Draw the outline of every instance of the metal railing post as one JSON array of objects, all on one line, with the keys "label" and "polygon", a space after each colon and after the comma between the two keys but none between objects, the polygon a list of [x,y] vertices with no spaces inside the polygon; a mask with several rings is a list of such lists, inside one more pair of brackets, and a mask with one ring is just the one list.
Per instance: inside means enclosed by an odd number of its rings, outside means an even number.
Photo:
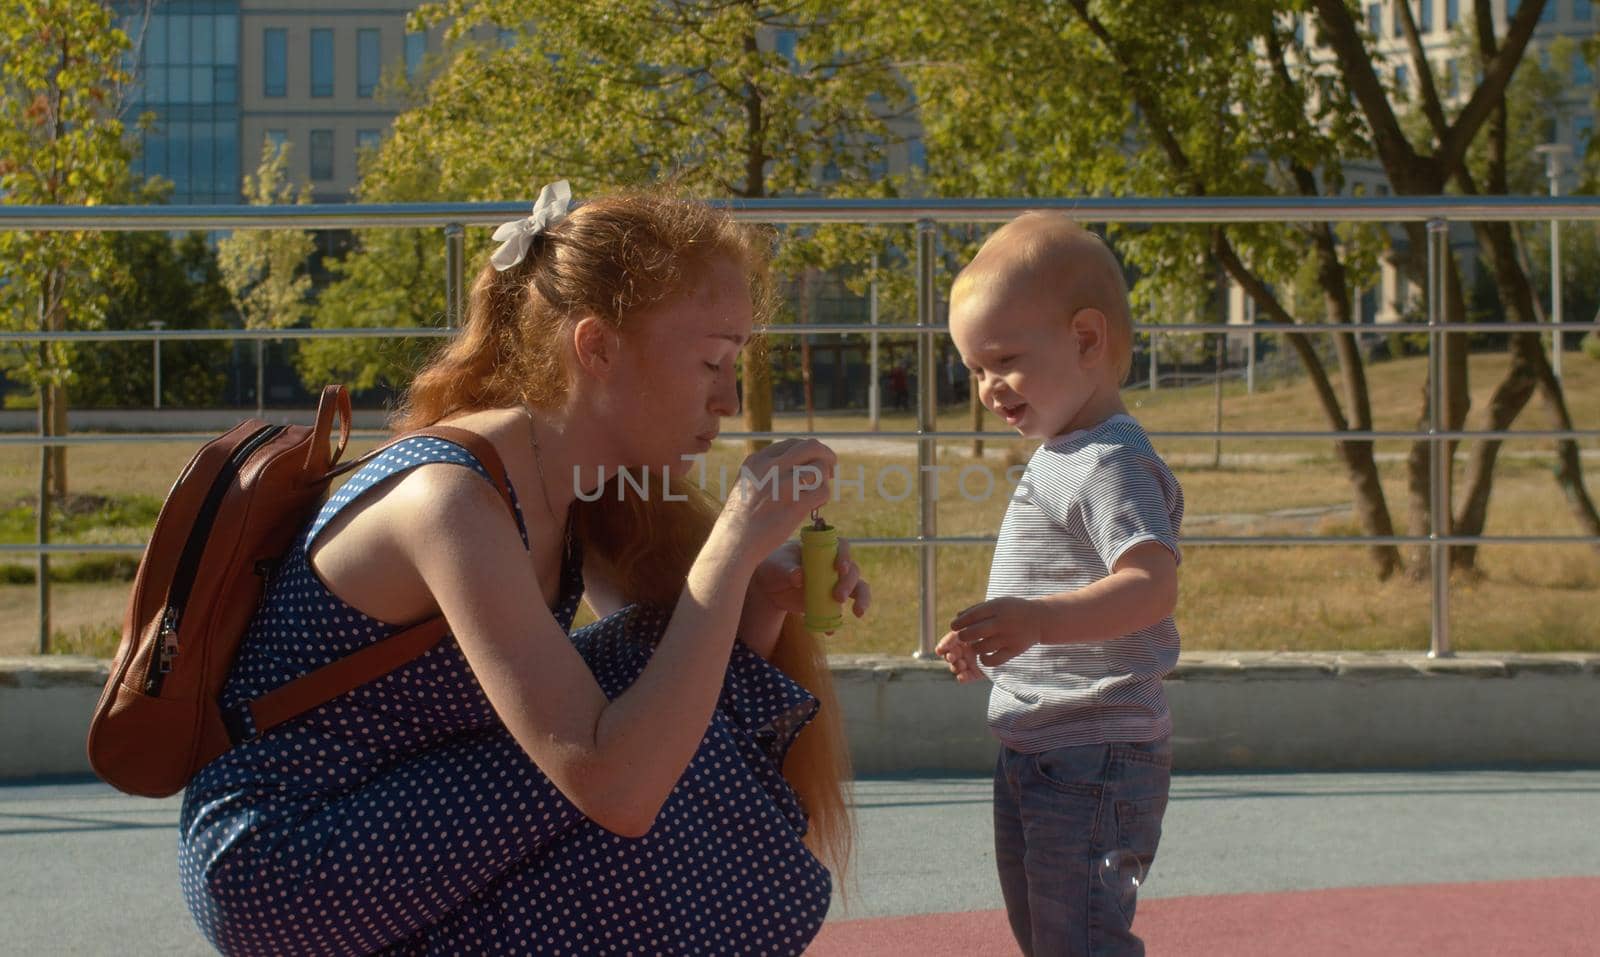
[{"label": "metal railing post", "polygon": [[49,654],[52,625],[51,619],[50,556],[44,549],[50,539],[48,504],[50,500],[50,469],[47,463],[54,447],[44,443],[48,435],[48,384],[42,384],[39,390],[40,397],[38,423],[38,430],[41,441],[36,506],[36,543],[39,549],[36,559],[36,602],[38,629],[36,646],[39,655]]},{"label": "metal railing post", "polygon": [[[917,658],[935,657],[934,646],[940,634],[937,623],[936,559],[937,477],[936,473],[937,389],[932,334],[924,332],[918,336],[918,468],[920,580],[920,630]],[[930,219],[921,219],[916,224],[917,256],[917,324],[921,327],[935,325],[935,223]]]},{"label": "metal railing post", "polygon": [[[161,406],[162,376],[161,361],[161,340],[158,336],[152,339],[153,386],[152,399],[153,408],[159,410]],[[159,320],[153,320],[148,324],[158,333],[165,326],[165,321]]]},{"label": "metal railing post", "polygon": [[1429,553],[1432,586],[1429,658],[1452,657],[1449,624],[1449,546],[1442,539],[1451,533],[1451,471],[1449,439],[1443,435],[1447,425],[1444,411],[1448,393],[1445,387],[1446,363],[1445,319],[1443,301],[1447,248],[1448,222],[1435,218],[1427,222],[1429,361],[1429,404],[1428,431],[1430,455],[1430,495],[1431,509]]},{"label": "metal railing post", "polygon": [[446,254],[446,325],[450,328],[457,328],[463,322],[465,303],[464,277],[465,269],[464,244],[464,227],[459,223],[451,223],[445,226]]},{"label": "metal railing post", "polygon": [[871,260],[872,279],[869,288],[869,323],[873,328],[870,338],[869,377],[868,390],[869,420],[872,431],[878,431],[880,427],[880,394],[879,377],[880,371],[879,348],[879,336],[876,330],[879,323],[879,303],[877,273],[879,266],[879,254],[873,253]]}]

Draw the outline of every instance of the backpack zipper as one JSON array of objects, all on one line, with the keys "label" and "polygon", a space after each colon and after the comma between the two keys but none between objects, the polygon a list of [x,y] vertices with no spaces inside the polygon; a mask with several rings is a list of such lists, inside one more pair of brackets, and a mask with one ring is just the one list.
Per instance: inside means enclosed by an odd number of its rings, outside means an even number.
[{"label": "backpack zipper", "polygon": [[165,676],[178,652],[178,633],[185,605],[193,585],[195,573],[211,528],[226,492],[243,464],[255,451],[287,428],[282,425],[268,425],[253,433],[228,459],[214,481],[191,529],[176,567],[150,664],[147,668],[145,694],[158,696]]}]

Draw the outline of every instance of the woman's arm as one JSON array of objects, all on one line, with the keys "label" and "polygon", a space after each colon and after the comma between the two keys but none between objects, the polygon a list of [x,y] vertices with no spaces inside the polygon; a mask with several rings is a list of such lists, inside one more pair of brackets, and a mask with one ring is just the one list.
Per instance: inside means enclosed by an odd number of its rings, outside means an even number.
[{"label": "woman's arm", "polygon": [[[625,693],[608,702],[581,657],[541,601],[527,600],[540,592],[532,564],[496,493],[479,477],[460,469],[422,469],[398,485],[386,504],[410,519],[401,523],[401,549],[416,566],[495,709],[519,743],[557,787],[587,816],[616,833],[631,836],[645,834],[700,743],[716,704],[751,575],[763,555],[784,539],[826,492],[806,492],[793,502],[788,495],[730,500],[693,564],[666,631],[642,674]],[[764,449],[762,467],[819,464],[831,473],[832,453],[817,442],[785,443]]]}]

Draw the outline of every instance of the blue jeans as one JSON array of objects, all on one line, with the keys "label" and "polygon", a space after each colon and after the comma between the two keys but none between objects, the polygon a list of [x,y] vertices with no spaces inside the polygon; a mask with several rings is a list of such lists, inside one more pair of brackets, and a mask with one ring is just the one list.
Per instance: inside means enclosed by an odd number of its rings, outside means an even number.
[{"label": "blue jeans", "polygon": [[[994,799],[995,849],[1001,887],[1013,933],[1027,957],[1144,955],[1144,944],[1130,931],[1136,904],[1135,886],[1128,875],[1137,860],[1138,873],[1147,874],[1156,853],[1170,785],[1171,742],[1163,741],[1073,746],[1027,755],[1002,746],[996,769]],[[1114,871],[1102,877],[1102,862],[1109,853],[1127,865],[1121,877]]]}]

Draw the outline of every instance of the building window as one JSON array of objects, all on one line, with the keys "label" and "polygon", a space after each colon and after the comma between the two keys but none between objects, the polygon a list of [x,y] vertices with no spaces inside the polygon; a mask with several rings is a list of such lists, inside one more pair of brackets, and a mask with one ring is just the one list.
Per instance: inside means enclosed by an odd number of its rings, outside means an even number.
[{"label": "building window", "polygon": [[131,115],[152,114],[155,123],[130,134],[139,149],[130,166],[136,180],[159,176],[172,182],[169,203],[233,203],[239,200],[238,66],[239,60],[238,15],[220,11],[225,4],[157,4],[147,15],[132,12],[130,4],[116,5],[135,34],[143,29],[143,48],[123,54],[135,77],[128,90]]},{"label": "building window", "polygon": [[1445,27],[1452,28],[1458,24],[1459,20],[1459,0],[1445,0]]},{"label": "building window", "polygon": [[404,65],[406,80],[414,83],[422,67],[423,60],[427,50],[427,38],[425,33],[406,33],[404,39]]},{"label": "building window", "polygon": [[357,96],[363,98],[372,98],[380,79],[380,31],[376,29],[358,29],[357,34]]},{"label": "building window", "polygon": [[797,61],[797,52],[798,30],[784,29],[776,32],[774,44],[775,52],[792,63]]},{"label": "building window", "polygon": [[1381,25],[1382,5],[1378,3],[1372,3],[1367,5],[1366,10],[1366,24],[1370,32],[1375,36],[1381,36]]},{"label": "building window", "polygon": [[287,45],[286,30],[281,28],[269,28],[263,31],[263,96],[268,97],[282,97],[286,95],[287,57]]},{"label": "building window", "polygon": [[1581,23],[1590,21],[1592,18],[1592,5],[1591,0],[1573,0],[1573,19]]},{"label": "building window", "polygon": [[362,157],[376,152],[381,144],[381,131],[374,129],[362,129],[356,131],[356,151],[357,169],[359,167]]},{"label": "building window", "polygon": [[1403,65],[1398,65],[1395,69],[1394,76],[1396,92],[1397,97],[1402,100],[1408,99],[1410,94],[1409,79],[1409,73],[1407,67]]},{"label": "building window", "polygon": [[1419,31],[1425,34],[1431,32],[1433,28],[1433,10],[1434,0],[1420,0],[1419,13]]},{"label": "building window", "polygon": [[264,133],[263,145],[264,149],[269,149],[275,154],[282,151],[288,144],[288,134],[286,129],[266,129]]},{"label": "building window", "polygon": [[1572,53],[1571,64],[1572,83],[1579,86],[1588,85],[1593,83],[1594,78],[1592,69],[1582,50]]},{"label": "building window", "polygon": [[[1404,19],[1397,3],[1391,10],[1391,33],[1393,37],[1400,38],[1404,36]],[[1400,0],[1400,2],[1409,2],[1409,0]]]},{"label": "building window", "polygon": [[1447,95],[1452,98],[1458,96],[1460,91],[1460,74],[1458,60],[1450,59],[1446,66],[1446,81]]},{"label": "building window", "polygon": [[1520,0],[1506,0],[1506,16],[1508,20],[1515,15],[1520,6]]},{"label": "building window", "polygon": [[1592,137],[1593,125],[1593,116],[1579,116],[1573,120],[1573,136],[1576,152],[1581,156],[1586,154]]},{"label": "building window", "polygon": [[310,73],[312,97],[332,97],[334,90],[334,38],[332,29],[311,29],[310,34]]},{"label": "building window", "polygon": [[329,180],[334,178],[333,130],[327,129],[319,129],[310,131],[310,175],[313,180]]},{"label": "building window", "polygon": [[1556,18],[1556,11],[1558,0],[1549,0],[1541,11],[1539,22],[1544,23],[1553,22]]}]

